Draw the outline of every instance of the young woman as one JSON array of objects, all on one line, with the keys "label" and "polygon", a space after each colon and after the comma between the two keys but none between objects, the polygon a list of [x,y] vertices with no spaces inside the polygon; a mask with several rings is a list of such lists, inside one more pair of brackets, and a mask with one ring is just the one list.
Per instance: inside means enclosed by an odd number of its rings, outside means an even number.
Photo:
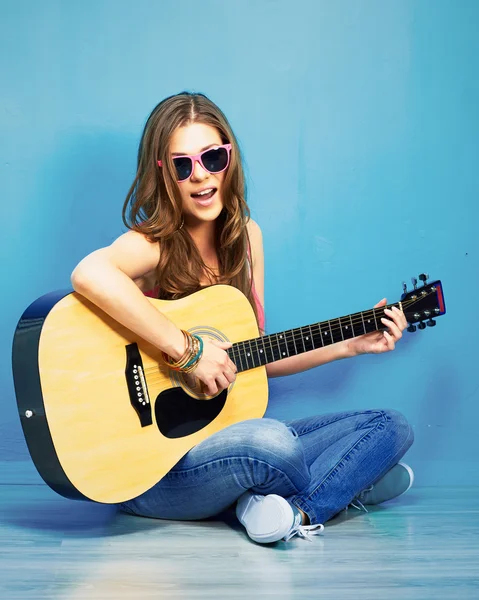
[{"label": "young woman", "polygon": [[[151,304],[144,294],[175,300],[210,285],[224,283],[237,287],[248,297],[263,332],[264,264],[261,229],[249,216],[239,146],[227,120],[219,108],[204,95],[185,92],[162,100],[149,116],[139,146],[137,174],[126,199],[122,215],[129,230],[108,247],[97,250],[82,260],[72,273],[72,287],[132,331],[164,352],[165,361],[199,379],[210,395],[218,394],[236,380],[236,367],[227,354],[229,344],[196,338],[181,330]],[[323,523],[354,502],[374,505],[402,494],[412,485],[413,473],[409,466],[399,462],[414,440],[412,430],[404,417],[395,410],[364,410],[310,417],[284,423],[266,418],[243,421],[213,435],[190,450],[158,484],[140,496],[121,505],[130,514],[167,519],[193,520],[209,517],[236,503],[236,513],[251,539],[261,543],[287,540],[297,534],[304,537],[323,531]],[[269,378],[297,373],[338,359],[393,350],[407,324],[401,310],[386,310],[385,331],[372,333],[274,362],[266,367]],[[386,305],[385,299],[375,306]]]}]

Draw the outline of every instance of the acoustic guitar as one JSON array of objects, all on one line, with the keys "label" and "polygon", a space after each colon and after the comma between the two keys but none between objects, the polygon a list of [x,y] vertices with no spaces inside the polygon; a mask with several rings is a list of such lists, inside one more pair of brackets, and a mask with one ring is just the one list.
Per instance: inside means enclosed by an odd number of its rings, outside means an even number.
[{"label": "acoustic guitar", "polygon": [[[268,398],[266,364],[370,332],[386,329],[380,321],[385,307],[368,310],[260,337],[253,309],[245,296],[233,286],[215,285],[176,301],[148,300],[179,327],[199,335],[234,343],[227,353],[238,368],[236,382],[214,397],[206,396],[192,378],[166,368],[157,348],[135,335],[82,296],[69,290],[50,293],[39,298],[26,309],[16,328],[13,344],[13,373],[18,408],[24,433],[32,459],[42,478],[56,492],[68,498],[108,503],[118,503],[135,497],[152,487],[196,444],[234,423],[264,416]],[[395,305],[403,309],[411,330],[435,325],[434,317],[446,314],[441,281],[427,282],[426,276],[421,276],[424,286],[405,293]]]}]

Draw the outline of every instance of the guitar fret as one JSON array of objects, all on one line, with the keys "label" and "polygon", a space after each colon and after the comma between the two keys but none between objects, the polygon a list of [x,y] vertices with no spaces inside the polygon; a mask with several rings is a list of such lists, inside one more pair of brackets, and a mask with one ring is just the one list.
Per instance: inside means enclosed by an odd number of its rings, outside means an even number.
[{"label": "guitar fret", "polygon": [[[306,326],[302,328],[303,333],[302,338],[305,350],[305,352],[311,351],[314,347],[314,341],[312,337],[311,331],[311,327]],[[308,331],[309,328],[309,333]]]},{"label": "guitar fret", "polygon": [[343,326],[341,320],[341,318],[338,319],[339,326],[339,330],[341,334],[342,341],[344,341]]},{"label": "guitar fret", "polygon": [[344,319],[339,319],[341,327],[341,332],[343,340],[348,339],[350,336],[350,331],[349,324],[345,324],[345,323]]},{"label": "guitar fret", "polygon": [[[253,360],[253,364],[254,368],[260,366],[260,362],[259,353],[257,345],[256,338],[251,341],[250,342],[251,349],[251,353]],[[256,349],[255,347],[256,344]]]},{"label": "guitar fret", "polygon": [[241,372],[245,370],[243,364],[241,356],[241,351],[240,346],[241,342],[237,342],[233,347],[232,350],[234,350],[234,355],[233,353],[234,358],[233,362],[234,362],[239,372],[240,371]]},{"label": "guitar fret", "polygon": [[256,368],[257,367],[255,353],[254,349],[252,344],[254,340],[250,340],[248,341],[249,351],[249,357],[251,360],[252,364],[252,368]]},{"label": "guitar fret", "polygon": [[274,334],[275,340],[275,350],[278,354],[278,358],[275,360],[278,360],[282,358],[281,346],[280,345],[279,341],[278,334]]},{"label": "guitar fret", "polygon": [[[354,337],[354,331],[352,328],[352,324],[351,315],[349,315],[342,318],[340,318],[340,321],[342,329],[342,333],[343,339],[349,339],[353,337]],[[346,324],[348,319],[350,323]]]},{"label": "guitar fret", "polygon": [[246,370],[250,369],[251,367],[250,363],[248,359],[248,350],[246,345],[246,341],[245,340],[242,344],[243,348],[243,359],[246,365]]},{"label": "guitar fret", "polygon": [[262,348],[264,352],[264,357],[265,363],[263,364],[268,364],[268,363],[273,361],[274,359],[273,355],[272,354],[270,359],[269,354],[269,350],[267,344],[269,336],[262,336],[261,339],[260,337],[261,341]]},{"label": "guitar fret", "polygon": [[364,319],[364,314],[363,312],[359,313],[361,314],[362,321],[364,332],[365,335],[367,332]]},{"label": "guitar fret", "polygon": [[281,358],[285,358],[289,356],[287,345],[285,342],[284,335],[284,331],[283,333],[277,334],[276,334],[278,342],[278,347],[280,348]]},{"label": "guitar fret", "polygon": [[351,320],[353,332],[353,336],[356,337],[361,335],[365,333],[364,330],[364,325],[359,318],[361,314],[361,319],[362,317],[362,313],[357,313],[353,315],[351,315]]},{"label": "guitar fret", "polygon": [[242,364],[242,368],[243,370],[247,370],[248,368],[248,364],[246,358],[246,352],[244,342],[241,342],[240,353],[240,359]]},{"label": "guitar fret", "polygon": [[[334,340],[331,328],[331,322],[329,321],[327,321],[329,328],[329,335],[330,333],[328,340],[328,345],[334,343]],[[326,334],[327,336],[327,331]]]},{"label": "guitar fret", "polygon": [[288,354],[290,356],[295,356],[299,353],[298,352],[296,344],[296,336],[295,332],[296,330],[285,331],[285,340],[287,348]]},{"label": "guitar fret", "polygon": [[256,367],[254,358],[254,354],[253,349],[251,345],[251,340],[248,340],[248,348],[247,355],[252,364],[252,367],[250,368],[254,368]]},{"label": "guitar fret", "polygon": [[303,352],[306,352],[307,350],[303,333],[303,329],[301,326],[300,331],[301,339],[303,346]]},{"label": "guitar fret", "polygon": [[[347,315],[333,319],[273,334],[266,335],[235,343],[232,349],[228,350],[230,356],[235,363],[239,371],[243,371],[264,366],[270,363],[335,343],[385,328],[379,320],[384,314],[384,307],[379,307],[377,313],[375,309]],[[401,303],[396,304],[401,309]]]},{"label": "guitar fret", "polygon": [[[285,333],[286,335],[286,332],[282,332],[281,336],[280,334],[280,339],[281,339],[284,345],[284,347],[286,351],[286,357],[289,357],[290,355],[288,346],[288,342]],[[284,354],[283,355],[284,357]]]},{"label": "guitar fret", "polygon": [[309,328],[311,336],[312,349],[316,349],[314,337],[311,326],[310,324]]},{"label": "guitar fret", "polygon": [[387,329],[385,325],[382,323],[381,318],[387,318],[387,317],[384,312],[384,309],[388,307],[387,306],[385,307],[380,307],[379,312],[380,310],[379,317],[379,324],[377,324],[378,330],[384,331],[383,330]]},{"label": "guitar fret", "polygon": [[262,336],[261,339],[261,343],[264,354],[264,363],[265,365],[271,362],[268,355],[267,340],[267,336]]},{"label": "guitar fret", "polygon": [[295,349],[294,355],[296,355],[298,354],[297,345],[296,347],[295,332],[297,330],[291,330],[292,338],[294,346],[294,351]]},{"label": "guitar fret", "polygon": [[273,360],[277,360],[275,356],[272,342],[272,338],[271,334],[268,338],[270,343],[271,351],[273,359]]},{"label": "guitar fret", "polygon": [[273,358],[273,360],[278,360],[274,352],[273,341],[273,337],[272,335],[268,335],[269,346],[271,350],[271,355]]},{"label": "guitar fret", "polygon": [[[266,359],[264,351],[263,338],[256,338],[255,340],[257,351],[258,361],[259,365],[257,366],[262,366],[266,364]],[[260,342],[261,344],[261,349],[260,346]]]},{"label": "guitar fret", "polygon": [[349,316],[351,325],[351,337],[356,337],[355,333],[354,326],[352,318],[352,317],[351,313]]},{"label": "guitar fret", "polygon": [[251,352],[251,356],[253,364],[253,368],[255,368],[260,365],[257,364],[257,353],[256,353],[254,348],[253,343],[255,340],[254,339],[249,341],[250,350]]},{"label": "guitar fret", "polygon": [[[370,318],[368,318],[366,324],[366,332],[368,333],[373,332],[377,330],[374,324]],[[371,312],[370,310],[369,312]]]},{"label": "guitar fret", "polygon": [[[332,330],[331,336],[332,338],[332,343],[336,343],[344,339],[342,335],[341,326],[339,319],[334,319],[330,321],[330,330]],[[338,328],[339,330],[339,336],[338,333]]]},{"label": "guitar fret", "polygon": [[260,351],[259,343],[258,342],[258,338],[254,338],[254,357],[255,367],[262,366],[262,358],[264,354]]}]

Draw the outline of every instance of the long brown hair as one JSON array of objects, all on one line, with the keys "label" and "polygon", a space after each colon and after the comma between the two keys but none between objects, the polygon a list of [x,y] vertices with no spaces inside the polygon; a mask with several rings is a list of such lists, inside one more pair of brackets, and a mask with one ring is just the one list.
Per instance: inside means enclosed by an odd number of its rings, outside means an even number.
[{"label": "long brown hair", "polygon": [[[246,200],[246,188],[240,149],[237,140],[225,115],[209,98],[199,93],[183,92],[165,99],[154,108],[146,123],[139,146],[136,176],[125,200],[122,215],[124,224],[130,229],[142,233],[151,241],[160,243],[160,256],[157,272],[158,298],[176,299],[200,290],[202,274],[206,274],[211,283],[225,283],[236,287],[248,297],[257,318],[257,311],[252,291],[252,275],[249,240],[246,227],[250,215]],[[204,123],[217,129],[223,142],[232,144],[231,158],[222,187],[222,194],[224,207],[216,222],[216,247],[219,264],[219,272],[217,276],[205,265],[195,244],[183,225],[181,196],[170,151],[170,143],[172,135],[176,129],[193,123]],[[163,168],[158,167],[157,160],[163,161]]]}]

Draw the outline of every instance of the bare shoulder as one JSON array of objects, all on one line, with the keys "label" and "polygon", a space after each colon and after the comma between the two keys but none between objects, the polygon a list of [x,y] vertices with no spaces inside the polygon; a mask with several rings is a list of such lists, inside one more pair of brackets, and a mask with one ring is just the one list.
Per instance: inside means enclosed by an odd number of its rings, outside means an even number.
[{"label": "bare shoulder", "polygon": [[247,225],[247,229],[250,241],[251,247],[252,261],[253,275],[256,291],[262,305],[264,305],[264,256],[262,232],[258,224],[254,220],[250,219]]},{"label": "bare shoulder", "polygon": [[157,268],[160,256],[159,243],[150,241],[146,236],[138,232],[133,231],[129,231],[119,237],[106,249],[109,259],[119,268],[133,279],[148,278]]},{"label": "bare shoulder", "polygon": [[263,243],[262,232],[260,226],[252,219],[250,219],[247,224],[247,230],[251,246],[253,265],[257,259],[262,257],[263,251]]},{"label": "bare shoulder", "polygon": [[81,260],[79,264],[75,267],[72,277],[77,278],[95,272],[105,264],[113,266],[122,271],[132,279],[136,281],[146,277],[150,277],[156,270],[160,258],[159,244],[150,242],[144,235],[137,232],[130,231],[120,236],[110,245],[96,250]]},{"label": "bare shoulder", "polygon": [[250,218],[246,226],[250,239],[252,240],[253,238],[260,239],[262,238],[262,232],[260,227],[257,222]]}]

